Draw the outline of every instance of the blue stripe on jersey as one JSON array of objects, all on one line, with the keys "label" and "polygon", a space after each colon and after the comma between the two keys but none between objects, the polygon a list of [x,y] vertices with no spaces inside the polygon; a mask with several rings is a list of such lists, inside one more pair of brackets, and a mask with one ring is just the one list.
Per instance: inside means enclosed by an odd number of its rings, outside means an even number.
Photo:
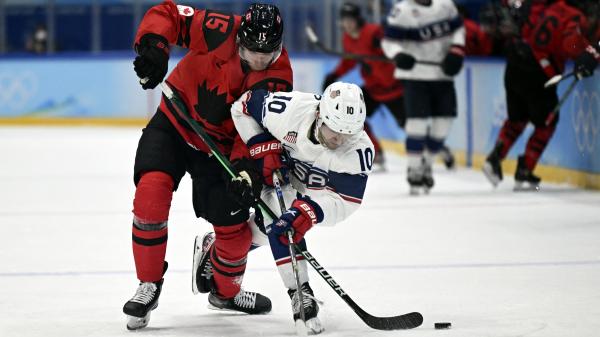
[{"label": "blue stripe on jersey", "polygon": [[327,188],[332,190],[342,196],[345,200],[357,203],[361,203],[366,188],[367,176],[362,174],[357,174],[339,173],[331,171],[329,173],[329,178],[327,184]]},{"label": "blue stripe on jersey", "polygon": [[419,27],[413,27],[391,26],[386,23],[385,30],[385,37],[392,39],[401,40],[422,41],[426,41],[435,39],[450,35],[459,28],[463,26],[463,21],[458,15],[456,17],[431,23],[427,25]]},{"label": "blue stripe on jersey", "polygon": [[263,114],[265,106],[265,100],[267,96],[268,98],[269,93],[267,90],[261,89],[257,89],[251,91],[250,99],[246,103],[246,107],[247,111],[259,125],[263,125],[262,121],[264,114]]}]

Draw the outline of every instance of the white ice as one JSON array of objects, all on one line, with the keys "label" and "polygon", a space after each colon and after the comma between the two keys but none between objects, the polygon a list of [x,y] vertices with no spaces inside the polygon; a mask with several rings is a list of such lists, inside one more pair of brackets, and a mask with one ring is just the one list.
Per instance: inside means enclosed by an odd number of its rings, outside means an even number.
[{"label": "white ice", "polygon": [[[544,183],[540,193],[513,193],[510,178],[494,191],[480,172],[462,168],[450,173],[440,166],[435,166],[436,186],[429,197],[408,197],[403,158],[388,155],[389,173],[371,175],[362,208],[347,221],[332,228],[315,228],[308,233],[309,250],[361,307],[378,317],[420,310],[425,319],[423,325],[415,330],[385,332],[369,329],[315,272],[311,272],[311,284],[317,296],[325,302],[320,315],[327,331],[322,336],[471,336],[585,337],[600,336],[600,193]],[[170,216],[167,259],[170,264],[159,305],[147,329],[134,333],[127,331],[121,305],[133,295],[137,286],[131,249],[132,168],[140,129],[86,128],[11,128],[0,128],[0,336],[208,336],[294,336],[290,303],[266,247],[251,253],[244,288],[264,293],[273,300],[273,312],[259,316],[225,314],[207,309],[207,296],[191,294],[192,247],[195,236],[211,229],[210,225],[193,217],[189,176],[185,178],[175,195]],[[451,330],[433,330],[434,322],[452,322]]]}]

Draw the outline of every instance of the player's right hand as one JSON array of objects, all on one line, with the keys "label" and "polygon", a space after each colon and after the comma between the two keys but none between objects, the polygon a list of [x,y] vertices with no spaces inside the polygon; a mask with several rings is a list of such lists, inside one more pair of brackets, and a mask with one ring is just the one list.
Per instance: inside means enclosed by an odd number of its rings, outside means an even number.
[{"label": "player's right hand", "polygon": [[395,63],[396,67],[405,70],[409,70],[413,68],[416,62],[416,60],[412,55],[404,53],[398,53],[393,59]]},{"label": "player's right hand", "polygon": [[255,205],[257,200],[260,196],[262,188],[261,176],[253,162],[247,158],[243,158],[233,163],[234,168],[239,172],[238,177],[234,178],[226,177],[226,189],[230,197],[242,207],[249,208]]},{"label": "player's right hand", "polygon": [[251,158],[254,160],[259,170],[262,172],[263,180],[266,185],[273,186],[273,173],[278,170],[282,173],[284,181],[287,181],[287,171],[288,169],[282,159],[282,144],[267,132],[253,137],[248,142],[248,146]]},{"label": "player's right hand", "polygon": [[163,36],[152,34],[146,34],[140,39],[140,43],[135,46],[136,51],[138,54],[133,63],[135,72],[140,79],[149,79],[146,81],[139,81],[143,89],[152,89],[162,82],[168,71],[169,47],[167,40],[162,37]]}]

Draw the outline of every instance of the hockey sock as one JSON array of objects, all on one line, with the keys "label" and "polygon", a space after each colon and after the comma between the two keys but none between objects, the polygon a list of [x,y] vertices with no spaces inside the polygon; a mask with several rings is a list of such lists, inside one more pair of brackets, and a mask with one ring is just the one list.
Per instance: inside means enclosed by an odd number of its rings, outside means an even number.
[{"label": "hockey sock", "polygon": [[232,298],[240,291],[244,273],[246,267],[247,255],[251,245],[252,237],[251,231],[247,223],[244,222],[239,224],[230,226],[214,226],[216,238],[215,243],[211,249],[211,260],[213,267],[215,286],[217,290],[217,295],[223,298]]},{"label": "hockey sock", "polygon": [[527,124],[527,122],[521,121],[514,121],[506,120],[501,129],[498,138],[497,144],[503,144],[499,149],[498,156],[499,154],[499,159],[504,159],[514,143],[520,135],[521,135]]},{"label": "hockey sock", "polygon": [[159,171],[145,173],[140,179],[136,188],[133,211],[134,215],[132,230],[132,245],[138,280],[144,282],[157,282],[163,277],[163,268],[167,243],[167,225],[174,184],[172,178],[167,174]]},{"label": "hockey sock", "polygon": [[373,144],[376,156],[382,156],[383,151],[381,146],[377,138],[370,129],[368,123],[364,123],[364,131],[366,132],[370,139]]},{"label": "hockey sock", "polygon": [[528,170],[533,171],[538,161],[546,147],[554,132],[557,125],[552,125],[550,126],[536,127],[533,133],[529,139],[526,146],[525,157],[525,165]]},{"label": "hockey sock", "polygon": [[[293,274],[291,259],[288,245],[281,242],[277,236],[270,235],[269,238],[270,245],[274,259],[281,277],[285,286],[289,289],[297,289],[295,278]],[[296,258],[298,263],[300,283],[302,284],[309,281],[308,280],[307,264],[302,254],[296,251]],[[302,250],[306,250],[306,242],[304,238],[297,244]]]}]

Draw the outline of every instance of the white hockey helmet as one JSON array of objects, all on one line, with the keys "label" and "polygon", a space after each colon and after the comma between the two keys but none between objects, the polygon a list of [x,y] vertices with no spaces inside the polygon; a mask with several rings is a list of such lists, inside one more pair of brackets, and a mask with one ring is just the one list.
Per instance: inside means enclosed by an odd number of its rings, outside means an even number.
[{"label": "white hockey helmet", "polygon": [[348,135],[352,135],[360,133],[363,129],[366,116],[366,107],[363,94],[361,88],[354,84],[342,82],[334,82],[325,89],[319,104],[319,119],[326,124],[328,128],[335,132]]}]

